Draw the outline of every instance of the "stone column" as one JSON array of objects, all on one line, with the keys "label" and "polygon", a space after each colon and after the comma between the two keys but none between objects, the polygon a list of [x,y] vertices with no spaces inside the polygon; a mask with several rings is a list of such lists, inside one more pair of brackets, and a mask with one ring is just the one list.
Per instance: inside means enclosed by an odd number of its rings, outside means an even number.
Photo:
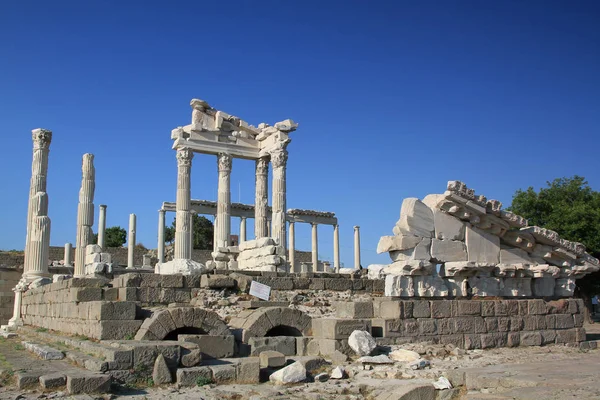
[{"label": "stone column", "polygon": [[28,270],[22,275],[30,282],[38,278],[48,278],[52,275],[48,273],[50,232],[51,226],[50,218],[47,216],[48,208],[48,198],[46,192],[39,192],[34,195],[31,202],[31,207],[32,215],[28,240],[29,246],[27,257]]},{"label": "stone column", "polygon": [[107,206],[105,205],[100,205],[99,208],[100,212],[99,213],[99,217],[97,243],[102,249],[103,250],[105,250],[105,246],[106,240],[105,241],[106,219],[106,210]]},{"label": "stone column", "polygon": [[157,255],[159,263],[164,263],[165,261],[165,217],[166,211],[161,209],[159,211],[158,230],[158,234]]},{"label": "stone column", "polygon": [[71,243],[66,243],[64,247],[64,256],[63,258],[65,266],[70,266],[72,261],[71,256],[72,251],[72,247]]},{"label": "stone column", "polygon": [[339,274],[340,266],[340,260],[339,239],[339,225],[338,224],[334,225],[334,271]]},{"label": "stone column", "polygon": [[359,226],[354,226],[354,269],[356,270],[360,269],[360,237]]},{"label": "stone column", "polygon": [[272,221],[271,219],[267,219],[267,237],[272,237]]},{"label": "stone column", "polygon": [[32,132],[33,150],[32,167],[32,174],[30,182],[30,188],[28,200],[28,207],[26,237],[24,260],[24,273],[28,272],[29,266],[28,262],[31,257],[28,257],[31,226],[31,221],[33,217],[32,212],[32,204],[34,196],[39,192],[46,192],[49,149],[52,138],[52,132],[44,129],[34,129]]},{"label": "stone column", "polygon": [[85,276],[85,265],[86,249],[87,245],[91,243],[92,233],[92,228],[94,220],[94,206],[93,202],[95,187],[95,169],[93,163],[94,158],[93,154],[87,153],[83,155],[82,168],[82,182],[79,194],[79,198],[77,222],[77,236],[76,243],[74,276]]},{"label": "stone column", "polygon": [[127,268],[134,268],[134,254],[136,242],[136,215],[132,213],[129,217],[129,226],[127,242],[128,250],[128,257]]},{"label": "stone column", "polygon": [[189,221],[190,227],[190,258],[191,260],[191,256],[194,246],[194,239],[193,220],[194,222],[193,214],[194,214],[191,210],[190,212],[190,217]]},{"label": "stone column", "polygon": [[293,221],[289,221],[289,242],[288,244],[289,248],[288,255],[288,259],[290,266],[290,272],[296,272],[295,251],[295,224]]},{"label": "stone column", "polygon": [[218,190],[216,224],[216,237],[215,250],[221,247],[227,247],[229,244],[231,229],[231,216],[230,218],[231,208],[230,180],[232,165],[232,156],[226,153],[222,153],[217,156],[218,172]]},{"label": "stone column", "polygon": [[189,218],[191,203],[191,190],[190,183],[192,159],[194,154],[190,149],[184,148],[177,150],[178,172],[177,186],[176,207],[176,223],[175,244],[174,259],[191,259],[191,252],[190,233],[191,227],[189,223]]},{"label": "stone column", "polygon": [[239,243],[241,243],[247,240],[246,237],[246,217],[241,217],[240,222],[240,232]]},{"label": "stone column", "polygon": [[273,167],[273,192],[272,197],[273,201],[272,212],[272,236],[277,244],[285,251],[287,238],[286,235],[286,168],[288,153],[283,143],[278,150],[271,152],[271,160]]},{"label": "stone column", "polygon": [[28,284],[25,278],[21,278],[21,279],[13,289],[15,296],[13,310],[13,316],[8,322],[8,326],[11,330],[24,325],[22,318],[21,308],[22,302],[22,296],[23,292],[27,289]]},{"label": "stone column", "polygon": [[313,272],[317,272],[318,270],[318,241],[317,226],[319,226],[315,223],[311,223],[312,227],[312,258]]},{"label": "stone column", "polygon": [[256,160],[256,170],[255,193],[255,238],[258,239],[267,236],[267,225],[268,203],[268,175],[269,161],[268,157],[263,157]]}]

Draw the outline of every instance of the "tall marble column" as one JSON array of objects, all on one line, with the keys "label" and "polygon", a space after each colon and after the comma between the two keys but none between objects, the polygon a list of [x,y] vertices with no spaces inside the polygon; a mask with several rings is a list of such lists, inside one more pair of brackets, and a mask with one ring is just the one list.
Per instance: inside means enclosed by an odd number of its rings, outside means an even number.
[{"label": "tall marble column", "polygon": [[334,226],[334,270],[337,274],[338,273],[340,268],[340,260],[339,239],[339,225],[337,224],[335,225]]},{"label": "tall marble column", "polygon": [[354,269],[358,270],[359,269],[361,268],[360,259],[361,259],[360,250],[360,237],[359,226],[354,226]]},{"label": "tall marble column", "polygon": [[190,212],[190,218],[189,222],[190,226],[190,244],[191,248],[190,251],[190,257],[191,259],[191,254],[193,250],[194,246],[194,237],[193,220],[194,222],[193,214],[194,214],[191,210]]},{"label": "tall marble column", "polygon": [[128,250],[128,257],[127,268],[134,268],[134,254],[136,242],[136,215],[132,213],[129,217],[129,225],[127,242]]},{"label": "tall marble column", "polygon": [[48,273],[50,232],[51,226],[50,218],[47,216],[48,208],[48,197],[46,192],[37,192],[34,196],[31,202],[31,206],[32,215],[28,240],[29,246],[27,257],[28,270],[22,276],[30,282],[38,278],[48,278],[52,275]]},{"label": "tall marble column", "polygon": [[241,217],[240,222],[240,232],[239,243],[241,243],[247,240],[246,237],[246,217]]},{"label": "tall marble column", "polygon": [[318,239],[317,228],[318,224],[314,223],[311,223],[312,227],[312,258],[313,272],[319,271],[318,270]]},{"label": "tall marble column", "polygon": [[268,203],[268,175],[269,161],[268,157],[263,157],[256,160],[256,170],[255,193],[255,238],[258,239],[267,236],[267,225]]},{"label": "tall marble column", "polygon": [[99,208],[99,220],[98,227],[97,244],[103,249],[101,250],[105,250],[106,240],[105,241],[106,219],[106,210],[107,206],[105,205],[100,205]]},{"label": "tall marble column", "polygon": [[178,174],[177,185],[176,208],[176,223],[175,244],[174,259],[191,259],[191,252],[190,233],[191,227],[189,223],[189,218],[191,203],[191,170],[192,160],[194,155],[192,150],[185,148],[177,150]]},{"label": "tall marble column", "polygon": [[66,243],[64,247],[64,258],[63,258],[65,266],[66,266],[70,267],[72,260],[71,256],[72,252],[72,247],[71,243]]},{"label": "tall marble column", "polygon": [[218,187],[217,210],[217,223],[215,228],[217,233],[216,236],[215,250],[221,247],[227,247],[229,244],[231,229],[231,216],[230,218],[231,208],[230,180],[232,165],[232,157],[230,154],[222,153],[217,156],[218,172]]},{"label": "tall marble column", "polygon": [[28,207],[25,252],[24,269],[24,273],[28,272],[30,256],[28,258],[30,242],[31,221],[33,217],[32,211],[34,196],[39,192],[46,192],[49,149],[52,138],[52,132],[44,129],[34,129],[32,132],[33,150],[32,167],[32,174],[30,182],[30,188],[28,200],[29,202]]},{"label": "tall marble column", "polygon": [[291,221],[289,223],[289,242],[288,244],[289,248],[288,255],[288,259],[290,267],[290,272],[296,272],[295,251],[295,222]]},{"label": "tall marble column", "polygon": [[85,276],[85,263],[86,249],[87,245],[91,243],[92,235],[92,228],[94,220],[94,206],[93,202],[95,187],[95,169],[93,163],[94,155],[87,153],[83,155],[82,166],[82,182],[79,194],[79,199],[77,219],[77,232],[75,256],[75,261],[74,276]]},{"label": "tall marble column", "polygon": [[159,211],[158,228],[158,232],[157,255],[159,263],[165,263],[165,217],[166,211],[162,209]]},{"label": "tall marble column", "polygon": [[286,168],[288,156],[288,152],[285,148],[285,144],[281,144],[281,147],[271,152],[271,160],[273,167],[273,190],[272,199],[273,203],[272,210],[272,236],[277,244],[285,251],[287,238],[286,235]]}]

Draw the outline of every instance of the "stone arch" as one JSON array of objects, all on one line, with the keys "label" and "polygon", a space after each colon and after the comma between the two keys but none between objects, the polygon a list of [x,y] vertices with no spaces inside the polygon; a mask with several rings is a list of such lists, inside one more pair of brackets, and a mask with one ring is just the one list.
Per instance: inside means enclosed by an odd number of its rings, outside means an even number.
[{"label": "stone arch", "polygon": [[269,332],[280,331],[295,331],[300,332],[302,336],[312,336],[312,318],[302,311],[284,307],[265,307],[254,310],[249,310],[241,313],[230,321],[230,324],[234,330],[237,340],[247,343],[251,337],[265,337]]},{"label": "stone arch", "polygon": [[199,331],[209,335],[230,335],[232,334],[227,325],[215,312],[193,307],[178,307],[174,308],[167,308],[154,312],[152,316],[143,322],[135,337],[136,340],[163,340],[171,332],[188,328],[194,328]]}]

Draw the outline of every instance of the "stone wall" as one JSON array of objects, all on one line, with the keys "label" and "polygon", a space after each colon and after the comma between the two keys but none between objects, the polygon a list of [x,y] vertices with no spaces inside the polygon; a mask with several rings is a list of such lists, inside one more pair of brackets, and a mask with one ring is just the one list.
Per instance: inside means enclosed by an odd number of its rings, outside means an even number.
[{"label": "stone wall", "polygon": [[12,290],[16,285],[20,279],[22,274],[22,269],[6,268],[0,267],[0,325],[7,324],[8,320],[13,317],[14,293]]}]

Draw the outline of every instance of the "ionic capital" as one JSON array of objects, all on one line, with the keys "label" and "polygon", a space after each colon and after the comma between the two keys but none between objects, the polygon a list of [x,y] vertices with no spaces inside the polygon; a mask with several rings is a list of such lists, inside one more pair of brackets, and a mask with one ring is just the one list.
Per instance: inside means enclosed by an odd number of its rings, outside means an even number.
[{"label": "ionic capital", "polygon": [[177,150],[177,156],[176,154],[178,165],[179,166],[190,166],[194,155],[193,151],[188,148],[182,148]]},{"label": "ionic capital", "polygon": [[39,149],[43,149],[48,148],[51,142],[52,136],[52,131],[44,129],[39,128],[32,130],[32,139],[34,144],[34,148]]},{"label": "ionic capital", "polygon": [[221,171],[226,172],[230,172],[232,168],[232,157],[230,154],[224,153],[219,153],[217,157],[218,169],[221,173]]}]

